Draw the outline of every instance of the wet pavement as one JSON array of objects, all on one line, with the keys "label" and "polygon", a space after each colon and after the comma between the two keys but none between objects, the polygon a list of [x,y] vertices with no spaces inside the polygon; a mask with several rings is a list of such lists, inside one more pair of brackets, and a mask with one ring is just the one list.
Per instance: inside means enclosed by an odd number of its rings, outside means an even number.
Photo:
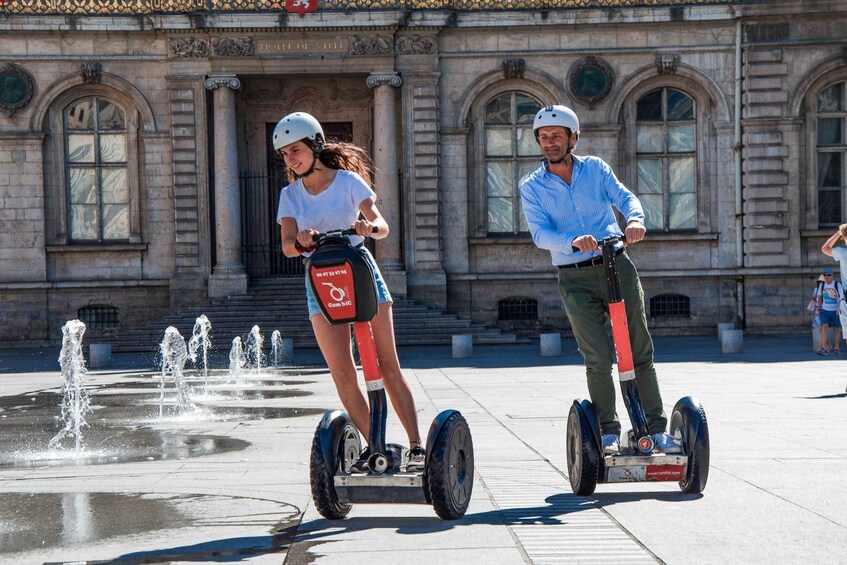
[{"label": "wet pavement", "polygon": [[[408,348],[399,354],[417,402],[422,433],[441,409],[456,408],[467,418],[475,444],[475,484],[469,510],[463,519],[443,522],[426,505],[355,505],[346,520],[328,522],[317,513],[310,498],[308,457],[314,429],[324,411],[341,406],[316,349],[295,351],[294,366],[250,375],[243,386],[217,382],[224,371],[212,371],[208,388],[196,374],[189,381],[197,411],[181,415],[167,394],[162,418],[155,356],[115,355],[107,368],[88,373],[92,410],[83,433],[86,448],[78,458],[69,445],[58,455],[46,445],[60,428],[58,348],[1,350],[0,364],[0,563],[224,563],[342,564],[374,560],[413,564],[632,563],[817,563],[842,561],[847,541],[847,435],[847,358],[815,356],[808,336],[745,337],[743,354],[723,354],[715,337],[656,338],[657,368],[667,412],[681,396],[696,395],[706,409],[712,443],[709,481],[702,495],[683,494],[675,483],[600,484],[591,498],[571,494],[564,453],[567,412],[574,398],[587,396],[581,362],[572,340],[563,339],[563,356],[540,357],[538,344],[475,347],[473,358],[452,360],[449,347]],[[406,442],[401,427],[389,408],[388,441]],[[212,366],[226,366],[222,354],[212,357]]]}]

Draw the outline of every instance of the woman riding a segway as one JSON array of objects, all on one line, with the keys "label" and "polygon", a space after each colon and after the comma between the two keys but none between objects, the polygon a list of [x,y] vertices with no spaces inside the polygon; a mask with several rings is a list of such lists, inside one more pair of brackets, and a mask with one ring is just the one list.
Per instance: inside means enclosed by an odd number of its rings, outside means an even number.
[{"label": "woman riding a segway", "polygon": [[[362,242],[369,236],[379,240],[389,235],[389,227],[375,204],[375,193],[370,187],[372,167],[364,149],[349,143],[327,143],[320,123],[312,116],[304,112],[294,112],[281,119],[275,127],[272,140],[274,148],[283,158],[287,166],[290,184],[281,190],[277,218],[281,231],[282,251],[288,257],[309,256],[314,247],[314,237],[320,233],[336,229],[340,226],[350,226],[357,234],[349,236],[350,242],[372,267],[378,295],[378,312],[371,322],[378,363],[385,389],[408,436],[409,446],[407,472],[424,471],[426,455],[421,443],[415,404],[409,386],[402,374],[396,348],[392,312],[392,297],[371,254]],[[348,325],[332,325],[323,316],[311,288],[307,282],[306,293],[310,320],[319,346],[333,378],[339,397],[354,424],[365,437],[369,437],[369,405],[358,384]],[[352,466],[352,472],[367,472],[368,447]]]}]

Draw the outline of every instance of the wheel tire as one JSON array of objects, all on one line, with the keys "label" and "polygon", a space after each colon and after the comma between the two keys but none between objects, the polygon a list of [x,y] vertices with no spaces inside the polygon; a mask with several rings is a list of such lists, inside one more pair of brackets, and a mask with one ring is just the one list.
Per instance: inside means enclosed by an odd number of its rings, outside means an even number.
[{"label": "wheel tire", "polygon": [[339,503],[334,484],[334,475],[340,471],[347,472],[360,453],[361,445],[358,432],[352,424],[346,424],[336,442],[335,447],[335,464],[326,461],[321,445],[320,427],[315,433],[312,444],[310,462],[310,484],[313,501],[317,510],[324,518],[332,520],[344,519],[353,505]]},{"label": "wheel tire", "polygon": [[670,434],[681,436],[685,455],[689,458],[685,478],[678,483],[683,493],[701,493],[706,485],[709,471],[710,449],[708,424],[704,410],[698,401],[690,397],[685,397],[675,405],[670,422]]},{"label": "wheel tire", "polygon": [[600,454],[593,435],[589,421],[575,403],[570,409],[567,422],[566,449],[568,476],[574,494],[581,496],[591,496],[595,491],[598,479]]},{"label": "wheel tire", "polygon": [[451,415],[444,423],[429,450],[424,482],[431,502],[437,515],[444,520],[454,520],[463,517],[469,505],[473,487],[474,461],[472,438],[467,422],[459,412]]}]

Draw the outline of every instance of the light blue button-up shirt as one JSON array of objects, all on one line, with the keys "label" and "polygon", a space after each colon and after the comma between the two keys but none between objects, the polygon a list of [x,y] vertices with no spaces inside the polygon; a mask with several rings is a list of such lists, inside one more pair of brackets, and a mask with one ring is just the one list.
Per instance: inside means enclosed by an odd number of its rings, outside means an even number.
[{"label": "light blue button-up shirt", "polygon": [[599,158],[592,156],[580,157],[573,155],[574,162],[571,184],[567,184],[559,177],[549,172],[546,167],[546,162],[523,181],[519,187],[524,211],[533,240],[538,247],[550,251],[553,265],[565,265],[584,261],[600,254],[599,252],[579,252],[572,249],[572,240],[584,235],[591,235],[598,240],[608,237],[622,235],[613,208],[618,210],[627,221],[637,220],[643,223],[644,213],[638,198],[619,181],[609,165]]}]

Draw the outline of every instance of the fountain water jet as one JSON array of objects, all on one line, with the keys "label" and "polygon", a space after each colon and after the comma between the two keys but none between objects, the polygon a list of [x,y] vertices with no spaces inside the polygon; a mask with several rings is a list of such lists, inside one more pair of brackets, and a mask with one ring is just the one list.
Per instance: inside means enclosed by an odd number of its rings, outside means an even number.
[{"label": "fountain water jet", "polygon": [[205,315],[201,315],[196,320],[193,330],[193,334],[188,343],[188,355],[196,367],[198,350],[202,348],[202,360],[203,368],[204,388],[208,391],[208,352],[211,347],[210,337],[211,323]]},{"label": "fountain water jet", "polygon": [[279,357],[281,353],[283,345],[282,342],[281,334],[279,330],[274,330],[271,337],[272,349],[272,355],[273,359],[274,367],[279,367]]},{"label": "fountain water jet", "polygon": [[191,401],[187,385],[182,372],[188,356],[185,340],[181,335],[176,327],[171,326],[166,329],[164,338],[160,346],[162,357],[162,368],[160,380],[160,391],[159,420],[163,418],[164,395],[166,378],[169,374],[173,380],[177,394],[177,407],[180,414],[184,414],[198,410]]},{"label": "fountain water jet", "polygon": [[258,325],[254,325],[247,339],[246,347],[249,355],[250,355],[254,358],[256,365],[256,377],[260,376],[263,357],[262,349],[263,337],[260,332],[260,329]]},{"label": "fountain water jet", "polygon": [[229,369],[230,378],[234,380],[239,389],[244,385],[243,370],[247,363],[245,354],[243,349],[242,342],[240,337],[233,338],[232,345],[229,356],[230,362]]},{"label": "fountain water jet", "polygon": [[85,419],[86,414],[91,411],[89,397],[84,385],[86,370],[82,349],[82,337],[86,329],[85,324],[78,320],[68,321],[62,328],[63,338],[59,359],[63,381],[61,411],[64,428],[47,443],[49,448],[61,447],[61,441],[68,436],[73,437],[77,456],[81,453],[83,445],[81,430],[88,425]]}]

